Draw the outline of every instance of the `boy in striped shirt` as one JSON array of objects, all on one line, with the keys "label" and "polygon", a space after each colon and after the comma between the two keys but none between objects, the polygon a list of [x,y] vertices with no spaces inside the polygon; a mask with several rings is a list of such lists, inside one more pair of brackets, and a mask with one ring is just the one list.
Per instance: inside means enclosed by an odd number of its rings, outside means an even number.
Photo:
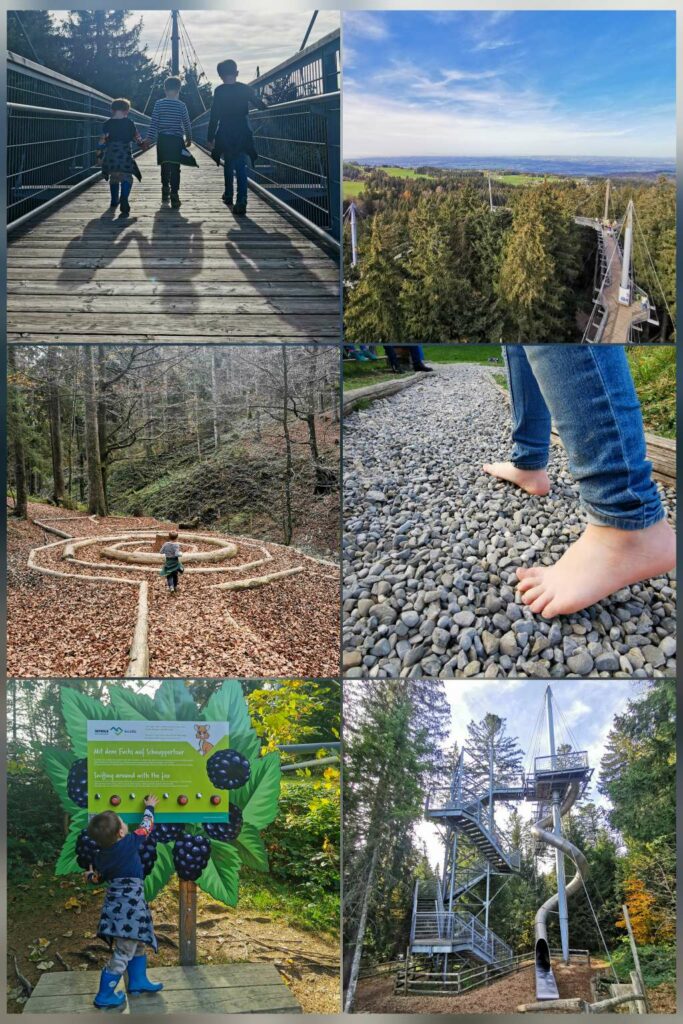
[{"label": "boy in striped shirt", "polygon": [[157,164],[161,166],[162,201],[170,201],[172,207],[177,208],[181,205],[179,194],[182,147],[191,145],[191,126],[188,110],[184,102],[179,99],[181,80],[176,77],[169,77],[164,84],[165,97],[157,101],[154,107],[145,142],[147,148],[156,142],[157,146]]}]

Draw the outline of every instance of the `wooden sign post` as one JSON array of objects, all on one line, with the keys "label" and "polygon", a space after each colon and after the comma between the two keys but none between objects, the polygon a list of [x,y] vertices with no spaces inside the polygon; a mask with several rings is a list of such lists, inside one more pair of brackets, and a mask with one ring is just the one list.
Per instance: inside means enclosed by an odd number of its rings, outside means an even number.
[{"label": "wooden sign post", "polygon": [[179,928],[180,966],[195,966],[197,953],[197,887],[195,882],[179,879]]}]

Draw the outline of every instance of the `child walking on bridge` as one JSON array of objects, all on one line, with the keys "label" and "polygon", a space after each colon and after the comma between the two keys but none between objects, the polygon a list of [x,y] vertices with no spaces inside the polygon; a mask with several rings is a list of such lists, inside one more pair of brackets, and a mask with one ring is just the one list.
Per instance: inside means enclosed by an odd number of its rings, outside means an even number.
[{"label": "child walking on bridge", "polygon": [[[266,110],[265,102],[248,86],[237,82],[239,72],[235,60],[225,60],[217,65],[217,71],[223,83],[214,92],[207,135],[208,144],[212,147],[211,157],[219,164],[222,156],[224,163],[224,177],[225,187],[222,200],[237,215],[246,215],[247,203],[247,156],[254,165],[257,156],[247,115],[251,106]],[[237,187],[236,201],[233,207],[233,187],[235,178]]]},{"label": "child walking on bridge", "polygon": [[112,809],[93,816],[87,827],[88,836],[98,847],[87,880],[107,883],[107,888],[97,934],[109,943],[111,956],[101,975],[99,989],[93,1004],[99,1008],[120,1007],[125,1001],[125,994],[115,992],[124,972],[128,974],[128,995],[135,995],[162,990],[163,984],[149,981],[146,974],[147,962],[145,947],[149,945],[157,952],[157,943],[151,913],[144,896],[144,870],[140,852],[142,845],[152,833],[154,826],[154,808],[158,802],[158,796],[149,795],[144,799],[145,807],[141,822],[132,834],[121,818]]},{"label": "child walking on bridge", "polygon": [[112,117],[105,122],[98,144],[97,157],[100,163],[103,178],[109,182],[111,198],[111,210],[120,206],[120,213],[126,217],[130,211],[129,199],[134,177],[141,181],[141,173],[132,154],[131,145],[135,140],[139,145],[142,141],[134,123],[129,116],[130,108],[130,101],[124,98],[114,99],[111,105]]},{"label": "child walking on bridge", "polygon": [[145,142],[145,149],[157,142],[157,163],[161,168],[162,202],[170,201],[172,208],[178,208],[182,204],[179,195],[182,150],[192,144],[191,124],[187,107],[179,98],[181,83],[178,77],[170,77],[164,82],[165,97],[157,101],[154,107]]}]

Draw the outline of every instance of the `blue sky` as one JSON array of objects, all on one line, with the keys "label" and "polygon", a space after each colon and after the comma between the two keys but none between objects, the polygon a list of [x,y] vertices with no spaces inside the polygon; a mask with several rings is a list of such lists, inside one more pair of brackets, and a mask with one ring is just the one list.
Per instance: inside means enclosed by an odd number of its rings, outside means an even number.
[{"label": "blue sky", "polygon": [[672,157],[675,152],[675,13],[668,11],[497,11],[344,12],[343,20],[344,106],[344,156],[350,158],[377,156],[569,156]]},{"label": "blue sky", "polygon": [[[597,680],[585,681],[571,680],[551,683],[555,706],[560,710],[556,717],[556,743],[572,742],[574,749],[588,750],[589,764],[594,770],[589,797],[602,806],[607,806],[605,800],[597,792],[596,783],[606,740],[615,715],[624,711],[629,700],[637,698],[645,690],[645,683],[615,679],[608,682]],[[504,680],[470,682],[460,681],[445,682],[445,690],[451,709],[451,737],[461,746],[467,743],[467,726],[471,720],[480,721],[489,711],[506,719],[506,732],[516,739],[526,755],[533,753],[532,740],[538,716],[543,704],[546,683],[532,680],[502,681]],[[426,843],[430,861],[435,864],[442,863],[443,849],[436,830],[425,821],[418,828],[418,837]],[[534,807],[532,803],[523,803],[517,808],[524,819],[531,819]],[[537,750],[538,757],[550,753],[545,741],[545,723]]]}]

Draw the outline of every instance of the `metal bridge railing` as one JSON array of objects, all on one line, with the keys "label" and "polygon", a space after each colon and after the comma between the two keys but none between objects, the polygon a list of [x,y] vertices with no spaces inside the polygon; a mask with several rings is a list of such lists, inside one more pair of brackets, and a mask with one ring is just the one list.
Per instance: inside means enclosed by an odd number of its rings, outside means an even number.
[{"label": "metal bridge railing", "polygon": [[586,769],[588,768],[588,751],[571,751],[569,752],[552,755],[536,757],[534,764],[536,774],[543,773],[549,773]]},{"label": "metal bridge railing", "polygon": [[[97,176],[96,149],[102,123],[110,116],[111,97],[9,52],[7,58],[8,127],[7,142],[7,222],[11,230]],[[133,110],[130,115],[138,128],[149,123],[150,117]]]},{"label": "metal bridge railing", "polygon": [[[249,173],[252,185],[261,195],[292,212],[337,249],[340,243],[341,183],[339,60],[339,31],[332,33],[250,83],[268,105],[266,110],[252,111],[250,117],[258,158],[256,165]],[[193,136],[201,146],[206,147],[209,116],[207,111],[193,122]]]}]

